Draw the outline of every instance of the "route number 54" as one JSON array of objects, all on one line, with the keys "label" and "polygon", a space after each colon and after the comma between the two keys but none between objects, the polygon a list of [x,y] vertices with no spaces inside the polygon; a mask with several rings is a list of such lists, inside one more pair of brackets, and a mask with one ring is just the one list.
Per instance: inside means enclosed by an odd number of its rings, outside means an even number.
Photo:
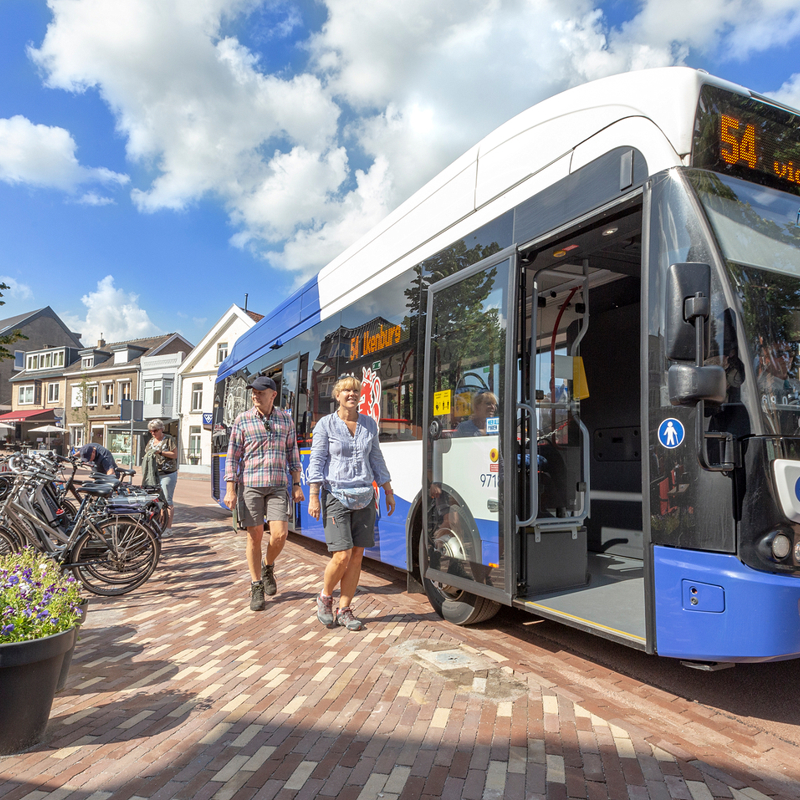
[{"label": "route number 54", "polygon": [[726,115],[722,115],[720,136],[721,142],[721,155],[728,164],[735,164],[741,161],[746,162],[753,170],[756,166],[757,160],[756,153],[755,130],[753,125],[746,125],[740,139],[738,135],[740,126],[739,120]]}]

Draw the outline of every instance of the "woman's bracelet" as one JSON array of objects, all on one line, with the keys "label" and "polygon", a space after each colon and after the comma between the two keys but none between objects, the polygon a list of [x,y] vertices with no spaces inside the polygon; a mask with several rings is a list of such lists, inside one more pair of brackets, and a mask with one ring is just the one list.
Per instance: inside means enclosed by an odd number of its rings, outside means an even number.
[{"label": "woman's bracelet", "polygon": [[394,494],[393,490],[389,489],[391,490],[384,490],[385,494],[388,495],[392,495]]}]

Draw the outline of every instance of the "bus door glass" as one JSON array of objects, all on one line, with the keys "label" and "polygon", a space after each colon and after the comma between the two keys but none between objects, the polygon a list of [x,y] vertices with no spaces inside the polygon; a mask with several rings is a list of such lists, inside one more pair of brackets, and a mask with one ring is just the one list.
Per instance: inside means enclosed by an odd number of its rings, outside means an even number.
[{"label": "bus door glass", "polygon": [[536,421],[536,446],[538,506],[534,524],[539,528],[557,528],[582,522],[588,510],[584,450],[588,445],[586,432],[580,421],[580,403],[585,391],[585,379],[582,362],[578,356],[580,339],[585,331],[582,310],[585,292],[584,277],[579,266],[564,271],[549,269],[536,273],[533,302],[536,307],[536,324],[531,345]]},{"label": "bus door glass", "polygon": [[515,488],[515,452],[510,452],[515,418],[516,363],[513,330],[516,252],[505,251],[431,285],[428,301],[425,396],[426,420],[426,496],[428,500],[422,574],[442,592],[442,600],[458,598],[464,591],[486,598],[509,602],[513,579],[509,562],[513,550],[509,530],[514,528],[509,488]]},{"label": "bus door glass", "polygon": [[[291,415],[293,420],[297,423],[298,375],[298,359],[296,357],[284,362],[281,366],[281,372],[274,376],[279,389],[279,395],[276,399],[276,404]],[[295,531],[298,527],[298,513],[299,509],[294,502],[290,499],[289,529]]]}]

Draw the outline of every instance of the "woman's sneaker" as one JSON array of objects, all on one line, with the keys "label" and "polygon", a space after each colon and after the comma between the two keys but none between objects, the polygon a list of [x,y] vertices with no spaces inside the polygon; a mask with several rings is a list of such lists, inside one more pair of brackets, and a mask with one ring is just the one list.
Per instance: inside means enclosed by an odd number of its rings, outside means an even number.
[{"label": "woman's sneaker", "polygon": [[334,621],[334,616],[332,607],[333,597],[325,597],[321,594],[316,598],[318,620],[325,626],[331,626]]},{"label": "woman's sneaker", "polygon": [[337,609],[335,621],[336,625],[342,626],[351,631],[357,631],[362,629],[363,625],[361,621],[355,618],[350,607],[342,609]]}]

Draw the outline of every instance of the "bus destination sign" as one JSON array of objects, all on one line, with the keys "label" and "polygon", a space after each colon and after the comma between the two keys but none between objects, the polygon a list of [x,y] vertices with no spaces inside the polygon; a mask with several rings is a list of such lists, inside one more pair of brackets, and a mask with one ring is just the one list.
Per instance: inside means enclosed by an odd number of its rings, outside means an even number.
[{"label": "bus destination sign", "polygon": [[800,194],[800,115],[753,98],[739,95],[707,85],[702,88],[696,119],[692,161],[693,166],[723,173],[795,194]]}]

